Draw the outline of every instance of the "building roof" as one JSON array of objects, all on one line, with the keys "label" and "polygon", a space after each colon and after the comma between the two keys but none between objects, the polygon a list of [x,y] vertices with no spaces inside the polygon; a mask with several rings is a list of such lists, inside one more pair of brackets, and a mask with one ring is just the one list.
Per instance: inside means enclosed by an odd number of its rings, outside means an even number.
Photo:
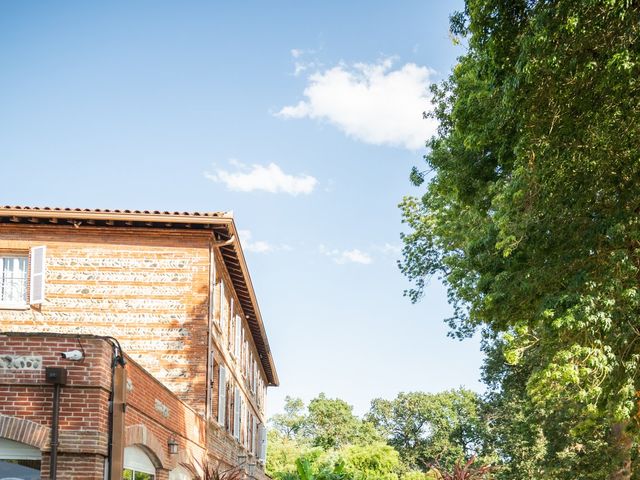
[{"label": "building roof", "polygon": [[0,224],[14,223],[80,226],[84,224],[94,226],[137,228],[158,228],[196,230],[206,230],[212,233],[213,241],[219,245],[219,249],[248,323],[270,386],[277,386],[279,382],[261,315],[232,214],[225,212],[178,212],[139,210],[121,210],[66,208],[11,206],[0,207]]}]

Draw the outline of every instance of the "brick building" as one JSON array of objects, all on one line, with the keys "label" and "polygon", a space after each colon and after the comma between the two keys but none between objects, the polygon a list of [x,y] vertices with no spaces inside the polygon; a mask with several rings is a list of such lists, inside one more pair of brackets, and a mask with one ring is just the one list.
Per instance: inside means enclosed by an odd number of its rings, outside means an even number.
[{"label": "brick building", "polygon": [[[2,207],[0,211],[0,333],[0,398],[0,478],[49,479],[53,468],[58,479],[163,479],[179,480],[204,478],[206,469],[243,472],[247,478],[265,479],[264,464],[266,449],[265,408],[266,387],[279,385],[264,326],[233,219],[224,213],[184,213]],[[60,354],[76,351],[66,359]]]}]

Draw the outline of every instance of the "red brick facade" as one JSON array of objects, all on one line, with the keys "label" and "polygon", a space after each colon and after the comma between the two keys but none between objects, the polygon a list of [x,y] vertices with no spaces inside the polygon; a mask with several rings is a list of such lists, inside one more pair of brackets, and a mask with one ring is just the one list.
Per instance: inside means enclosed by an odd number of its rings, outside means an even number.
[{"label": "red brick facade", "polygon": [[[4,255],[28,255],[33,247],[46,246],[45,301],[33,306],[27,297],[23,305],[4,307],[0,297],[0,331],[17,333],[0,337],[0,437],[42,449],[42,479],[47,478],[52,408],[52,386],[44,382],[44,367],[61,366],[68,368],[68,382],[61,390],[58,460],[58,479],[102,479],[108,448],[110,424],[109,400],[112,389],[113,342],[105,337],[117,338],[127,359],[126,376],[125,444],[113,447],[121,449],[129,445],[141,445],[156,467],[156,479],[168,478],[169,472],[180,464],[199,479],[205,462],[234,467],[240,462],[257,466],[251,469],[254,478],[265,478],[258,456],[263,426],[266,386],[278,384],[268,345],[232,219],[218,217],[191,225],[192,217],[139,215],[135,217],[97,216],[92,213],[32,218],[26,213],[11,217],[0,208],[0,258]],[[61,359],[60,352],[84,349],[83,361]],[[178,454],[169,454],[169,440],[178,443]],[[224,393],[225,408],[219,409],[219,395]],[[226,378],[225,389],[219,385],[221,374]]]}]

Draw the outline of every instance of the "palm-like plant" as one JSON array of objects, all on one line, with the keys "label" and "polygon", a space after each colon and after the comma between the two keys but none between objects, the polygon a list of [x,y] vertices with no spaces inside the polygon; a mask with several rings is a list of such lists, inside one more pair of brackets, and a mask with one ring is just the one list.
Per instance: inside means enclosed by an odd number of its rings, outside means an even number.
[{"label": "palm-like plant", "polygon": [[237,467],[229,469],[222,469],[220,465],[213,465],[210,463],[205,463],[204,470],[203,480],[244,480],[246,477],[244,472],[242,468]]},{"label": "palm-like plant", "polygon": [[436,473],[438,480],[482,480],[489,479],[489,476],[494,469],[492,466],[487,465],[475,466],[476,457],[471,457],[464,465],[460,460],[455,463],[452,471],[447,471],[437,462],[431,466],[432,470]]}]

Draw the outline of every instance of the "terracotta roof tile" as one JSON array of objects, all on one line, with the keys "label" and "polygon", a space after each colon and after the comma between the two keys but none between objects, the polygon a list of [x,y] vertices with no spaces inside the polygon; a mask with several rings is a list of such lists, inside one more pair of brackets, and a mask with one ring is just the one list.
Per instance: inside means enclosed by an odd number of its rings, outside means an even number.
[{"label": "terracotta roof tile", "polygon": [[196,216],[211,217],[224,217],[229,215],[225,212],[188,212],[149,210],[114,209],[99,209],[77,208],[46,207],[16,206],[4,205],[0,209],[31,211],[73,212],[102,213],[116,213],[154,215]]}]

